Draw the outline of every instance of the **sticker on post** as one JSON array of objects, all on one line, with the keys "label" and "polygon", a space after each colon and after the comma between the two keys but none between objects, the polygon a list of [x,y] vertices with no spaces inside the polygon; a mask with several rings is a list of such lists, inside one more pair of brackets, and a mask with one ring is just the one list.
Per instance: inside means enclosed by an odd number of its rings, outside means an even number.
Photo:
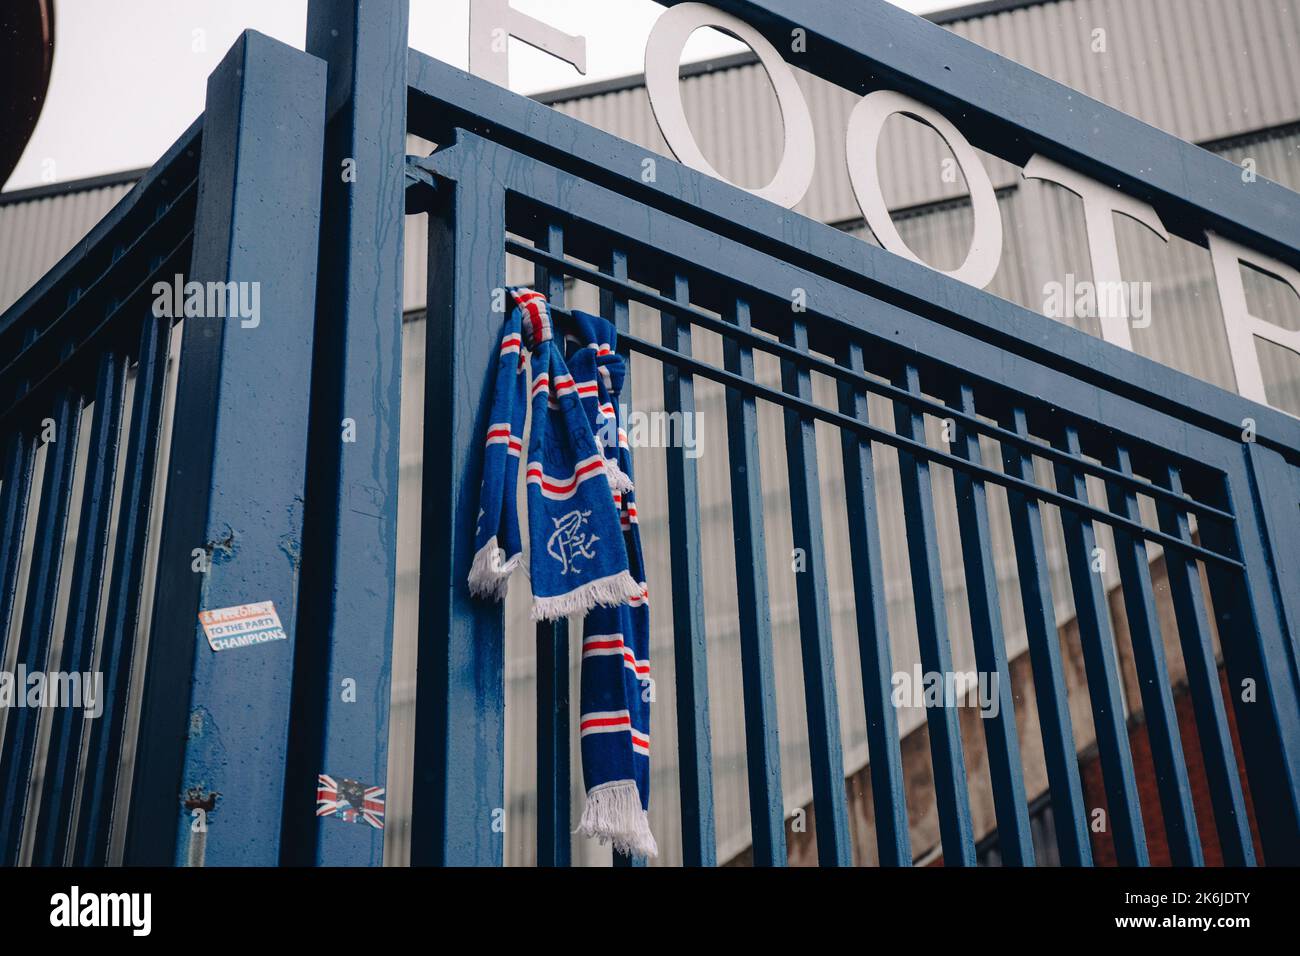
[{"label": "sticker on post", "polygon": [[198,615],[211,649],[218,651],[288,639],[272,601],[265,601],[218,609],[200,611]]},{"label": "sticker on post", "polygon": [[369,786],[358,780],[347,778],[337,781],[327,774],[318,774],[317,808],[316,813],[317,817],[335,816],[344,823],[363,822],[377,829],[384,829],[385,791],[383,787]]}]

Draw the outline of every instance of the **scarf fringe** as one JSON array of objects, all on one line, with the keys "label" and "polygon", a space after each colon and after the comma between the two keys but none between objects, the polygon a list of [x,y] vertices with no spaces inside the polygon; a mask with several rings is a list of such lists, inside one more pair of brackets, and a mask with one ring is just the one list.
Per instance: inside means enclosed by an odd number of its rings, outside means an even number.
[{"label": "scarf fringe", "polygon": [[635,780],[621,780],[602,784],[588,791],[582,817],[575,832],[584,836],[597,838],[601,844],[612,842],[615,850],[629,856],[652,858],[658,855],[657,844],[649,827],[648,816],[642,805]]},{"label": "scarf fringe", "polygon": [[593,580],[567,593],[551,596],[534,596],[531,614],[533,621],[550,621],[578,615],[584,615],[596,606],[617,607],[643,595],[643,589],[626,569],[613,575]]},{"label": "scarf fringe", "polygon": [[635,489],[632,479],[625,473],[614,459],[606,458],[604,461],[608,480],[611,488],[624,494],[632,493]]},{"label": "scarf fringe", "polygon": [[519,563],[522,556],[518,554],[506,561],[504,549],[497,546],[497,538],[493,535],[476,554],[473,560],[468,578],[469,589],[472,595],[486,599],[501,601],[505,599],[510,576]]}]

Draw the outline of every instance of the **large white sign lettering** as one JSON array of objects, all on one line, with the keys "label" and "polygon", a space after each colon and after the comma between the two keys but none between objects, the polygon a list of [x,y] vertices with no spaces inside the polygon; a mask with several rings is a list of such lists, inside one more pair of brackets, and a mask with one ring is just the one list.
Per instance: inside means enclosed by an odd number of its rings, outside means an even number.
[{"label": "large white sign lettering", "polygon": [[[790,65],[764,36],[742,20],[701,2],[671,7],[658,19],[648,39],[645,54],[647,92],[655,118],[671,151],[682,163],[712,177],[725,180],[703,154],[686,118],[679,85],[679,66],[684,45],[698,28],[716,28],[736,38],[754,50],[775,91],[785,135],[779,168],[769,184],[748,191],[788,209],[800,203],[813,181],[816,152],[815,135],[809,107]],[[952,122],[933,108],[895,91],[875,91],[865,96],[851,112],[845,137],[850,182],[867,224],[884,249],[916,262],[922,262],[903,240],[884,200],[877,164],[877,145],[887,118],[897,113],[931,126],[952,151],[969,187],[975,219],[974,235],[965,262],[944,274],[984,289],[997,273],[1003,246],[1001,214],[990,178],[975,150]],[[1215,234],[1207,234],[1237,386],[1242,396],[1267,404],[1256,341],[1258,337],[1300,355],[1300,334],[1250,314],[1240,271],[1244,262],[1287,284],[1300,295],[1300,271]],[[1113,216],[1128,216],[1168,242],[1168,233],[1152,206],[1043,156],[1035,155],[1024,165],[1023,176],[1055,183],[1082,198],[1094,288],[1125,289]],[[586,38],[571,36],[513,9],[508,0],[473,0],[470,17],[470,70],[501,85],[508,85],[507,48],[511,35],[586,72]],[[1150,321],[1122,295],[1099,314],[1103,339],[1131,351],[1132,329]]]},{"label": "large white sign lettering", "polygon": [[809,107],[788,64],[763,36],[740,20],[703,3],[685,3],[667,10],[657,22],[647,42],[645,53],[646,86],[654,116],[670,149],[682,163],[716,178],[724,179],[707,160],[693,136],[683,108],[679,82],[679,67],[682,50],[692,33],[705,26],[721,30],[746,43],[759,58],[775,90],[784,129],[784,146],[779,167],[770,184],[750,192],[790,209],[802,199],[812,182],[815,166],[815,135]]},{"label": "large white sign lettering", "polygon": [[508,0],[474,0],[469,5],[469,71],[504,87],[509,87],[508,57],[509,39],[513,37],[573,65],[579,73],[586,75],[586,38],[566,34],[543,22],[513,9]]},{"label": "large white sign lettering", "polygon": [[876,91],[864,97],[851,112],[848,123],[846,148],[850,177],[855,195],[870,229],[885,249],[925,265],[903,241],[888,210],[877,169],[878,142],[886,120],[895,113],[909,116],[928,125],[936,131],[954,154],[971,192],[975,226],[971,247],[965,260],[959,268],[946,274],[979,288],[984,288],[996,274],[1001,257],[1003,238],[1001,215],[990,178],[973,148],[950,121],[935,110],[900,93],[889,91]]},{"label": "large white sign lettering", "polygon": [[1267,400],[1255,337],[1261,338],[1300,355],[1300,330],[1287,330],[1251,314],[1248,307],[1241,270],[1242,264],[1248,264],[1284,283],[1300,296],[1300,271],[1211,232],[1207,236],[1212,258],[1238,392],[1248,398],[1267,405]]},{"label": "large white sign lettering", "polygon": [[[1098,288],[1124,289],[1114,218],[1118,212],[1140,223],[1167,242],[1169,237],[1155,210],[1147,204],[1104,185],[1041,155],[1033,155],[1023,169],[1024,177],[1053,182],[1078,195],[1083,201],[1085,221],[1094,286]],[[1132,351],[1128,295],[1119,295],[1115,301],[1117,308],[1103,308],[1099,313],[1102,337],[1107,341]],[[1140,321],[1148,325],[1150,320],[1148,316]]]}]

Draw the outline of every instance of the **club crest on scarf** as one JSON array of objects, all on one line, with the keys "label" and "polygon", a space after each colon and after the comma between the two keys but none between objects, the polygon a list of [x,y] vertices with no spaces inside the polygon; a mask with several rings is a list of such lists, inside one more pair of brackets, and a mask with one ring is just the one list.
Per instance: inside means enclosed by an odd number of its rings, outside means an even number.
[{"label": "club crest on scarf", "polygon": [[[530,289],[511,289],[514,306],[503,327],[488,419],[479,513],[469,583],[471,594],[503,601],[511,574],[525,557],[517,506],[525,429],[530,434],[523,476],[530,554],[528,558],[534,620],[553,620],[584,614],[580,730],[586,803],[577,832],[611,843],[622,853],[652,857],[658,852],[648,821],[650,669],[648,599],[635,507],[630,450],[617,418],[625,361],[616,353],[616,330],[608,320],[574,311],[561,337],[555,336],[546,296]],[[618,442],[600,439],[617,434]]]},{"label": "club crest on scarf", "polygon": [[561,563],[561,573],[567,575],[570,570],[577,570],[576,559],[581,558],[596,558],[596,553],[592,548],[600,539],[594,535],[581,532],[592,512],[575,510],[559,518],[553,518],[556,528],[547,542],[547,553]]}]

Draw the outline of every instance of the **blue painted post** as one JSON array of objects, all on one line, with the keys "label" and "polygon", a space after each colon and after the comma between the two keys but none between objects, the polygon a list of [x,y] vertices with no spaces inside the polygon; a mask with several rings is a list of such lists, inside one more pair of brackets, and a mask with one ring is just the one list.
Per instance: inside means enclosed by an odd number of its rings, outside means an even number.
[{"label": "blue painted post", "polygon": [[[630,330],[630,311],[627,297],[602,288],[600,295],[601,309],[600,314],[614,323],[619,336],[626,336]],[[608,263],[603,271],[620,283],[628,282],[628,254],[620,248],[609,249]],[[646,868],[648,861],[644,858],[612,851],[612,865],[616,868]],[[630,407],[633,397],[631,370],[632,363],[630,354],[624,354],[627,362],[620,402]],[[635,473],[629,469],[628,473],[635,481]]]},{"label": "blue painted post", "polygon": [[[783,413],[790,492],[792,543],[803,564],[796,569],[796,586],[813,793],[818,864],[825,867],[852,865],[852,850],[847,811],[835,669],[817,457],[815,421],[787,406]],[[807,368],[790,361],[781,362],[782,391],[805,402],[812,402],[812,382]],[[782,343],[806,355],[810,350],[806,322],[794,317],[788,332],[782,335]]]},{"label": "blue painted post", "polygon": [[[483,167],[479,141],[467,134],[459,144],[434,154],[437,163],[452,167],[456,180],[440,179],[429,225],[422,536],[421,540],[419,682],[417,687],[411,858],[413,865],[501,865],[506,828],[504,793],[504,624],[501,604],[471,598],[467,584],[479,506],[483,444],[504,313],[494,309],[494,298],[505,306],[505,191],[491,170]],[[512,587],[527,586],[517,578]]]},{"label": "blue painted post", "polygon": [[[684,863],[689,866],[716,866],[716,841],[713,796],[711,735],[708,696],[707,659],[701,556],[699,497],[695,459],[687,457],[678,443],[666,449],[666,477],[671,555],[671,596],[673,620]],[[663,363],[664,405],[668,416],[678,412],[683,419],[695,414],[694,383],[692,375],[675,364]],[[661,312],[661,340],[664,346],[684,356],[691,356],[692,342],[691,325],[670,311]],[[679,272],[667,278],[665,294],[682,305],[690,305],[689,279]]]},{"label": "blue painted post", "polygon": [[[569,867],[571,859],[570,659],[568,619],[551,622],[538,622],[535,628],[536,670],[538,866]],[[565,285],[562,271],[535,266],[534,288],[544,293],[552,305],[559,309],[565,308]],[[561,226],[547,222],[538,238],[538,244],[550,254],[563,257],[564,233]]]},{"label": "blue painted post", "polygon": [[[859,652],[863,686],[879,862],[883,866],[909,866],[913,863],[896,707],[892,703],[893,669],[881,548],[874,451],[870,439],[841,428],[840,433],[846,492],[846,507],[854,583]],[[840,412],[866,424],[870,419],[867,393],[855,383],[841,380],[838,387]],[[859,341],[847,342],[842,363],[865,382],[866,354]]]},{"label": "blue painted post", "polygon": [[[951,674],[952,668],[930,466],[928,462],[911,453],[900,451],[898,455],[921,664],[927,673]],[[927,722],[945,866],[974,866],[976,862],[969,799],[959,721],[956,707],[945,704],[927,707]],[[904,400],[894,402],[895,431],[905,438],[924,445],[926,440],[923,414]],[[923,395],[917,367],[908,363],[896,373],[894,384],[914,396]]]},{"label": "blue painted post", "polygon": [[[765,538],[757,405],[754,399],[735,389],[726,389],[728,439],[737,588],[738,621],[741,646],[741,672],[746,733],[748,786],[753,858],[756,866],[785,866],[787,862],[784,804],[780,770],[779,730]],[[724,363],[728,371],[751,380],[755,377],[752,350],[731,337],[724,339]],[[746,332],[753,331],[749,302],[733,296],[725,307],[724,318]]]},{"label": "blue painted post", "polygon": [[[1289,529],[1279,508],[1269,501],[1265,492],[1287,488],[1271,470],[1280,465],[1248,444],[1242,452],[1242,465],[1227,475],[1227,498],[1238,506],[1235,534],[1207,523],[1200,528],[1202,539],[1211,547],[1236,551],[1245,567],[1244,578],[1221,567],[1207,566],[1211,598],[1214,602],[1226,669],[1265,860],[1267,865],[1295,865],[1300,862],[1300,685],[1296,672],[1296,648],[1285,627],[1287,601],[1296,584],[1275,577],[1277,567],[1270,543]],[[1277,546],[1285,550],[1294,546],[1283,542]],[[1284,554],[1282,567],[1290,566]]]},{"label": "blue painted post", "polygon": [[[240,283],[239,301],[259,304],[246,314],[185,319],[153,630],[128,835],[127,862],[205,865],[273,865],[278,862],[301,545],[311,353],[319,228],[319,160],[324,124],[325,68],[320,61],[277,41],[246,31],[209,79],[190,282]],[[258,643],[213,650],[196,613],[272,601],[285,637]]]},{"label": "blue painted post", "polygon": [[306,49],[329,64],[328,105],[324,156],[316,350],[312,366],[313,403],[308,453],[309,471],[303,553],[303,593],[313,595],[302,619],[292,733],[294,743],[286,790],[286,862],[377,866],[383,861],[383,831],[315,819],[313,810],[318,773],[384,788],[387,782],[391,655],[395,600],[399,456],[406,108],[406,61],[409,3],[362,0],[310,0]]}]

